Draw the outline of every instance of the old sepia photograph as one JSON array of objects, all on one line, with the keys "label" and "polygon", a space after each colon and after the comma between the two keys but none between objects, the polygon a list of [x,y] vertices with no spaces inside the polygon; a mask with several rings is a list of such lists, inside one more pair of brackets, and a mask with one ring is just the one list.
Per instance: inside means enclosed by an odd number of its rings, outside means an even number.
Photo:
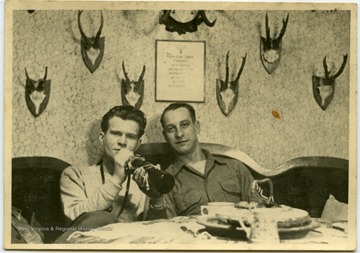
[{"label": "old sepia photograph", "polygon": [[356,143],[357,107],[357,5],[353,3],[217,2],[85,1],[26,1],[10,0],[5,2],[4,163],[4,248],[28,250],[223,250],[238,251],[261,250],[288,250],[352,251],[356,249],[357,148]]}]

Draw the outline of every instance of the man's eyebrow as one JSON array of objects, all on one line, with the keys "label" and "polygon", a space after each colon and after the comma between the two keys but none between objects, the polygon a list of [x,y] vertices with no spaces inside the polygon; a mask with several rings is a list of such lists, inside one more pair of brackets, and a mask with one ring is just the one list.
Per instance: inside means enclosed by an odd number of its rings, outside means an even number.
[{"label": "man's eyebrow", "polygon": [[138,134],[136,133],[129,132],[125,132],[118,130],[110,130],[111,133],[121,133],[127,135],[134,135],[138,136]]},{"label": "man's eyebrow", "polygon": [[[182,120],[178,123],[182,124],[180,123],[184,123],[193,122],[191,120],[187,119],[183,120]],[[171,127],[177,125],[175,124],[170,123],[166,125],[165,124],[165,129],[167,127]]]},{"label": "man's eyebrow", "polygon": [[125,135],[134,136],[134,137],[138,137],[138,134],[136,133],[125,132]]},{"label": "man's eyebrow", "polygon": [[116,130],[110,130],[112,129],[108,130],[112,133],[124,133],[122,131]]}]

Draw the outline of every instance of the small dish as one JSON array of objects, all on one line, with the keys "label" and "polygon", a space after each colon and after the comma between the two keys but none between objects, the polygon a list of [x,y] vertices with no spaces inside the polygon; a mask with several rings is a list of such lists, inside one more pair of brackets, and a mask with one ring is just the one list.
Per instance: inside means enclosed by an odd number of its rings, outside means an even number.
[{"label": "small dish", "polygon": [[[234,225],[230,225],[223,222],[214,216],[199,216],[196,223],[203,225],[207,231],[213,234],[225,237],[238,238],[242,239],[246,239],[246,234],[244,230],[240,227]],[[319,223],[313,220],[312,220],[310,224],[303,226],[287,228],[278,228],[280,239],[293,239],[302,238],[306,236],[310,231],[320,227]]]}]

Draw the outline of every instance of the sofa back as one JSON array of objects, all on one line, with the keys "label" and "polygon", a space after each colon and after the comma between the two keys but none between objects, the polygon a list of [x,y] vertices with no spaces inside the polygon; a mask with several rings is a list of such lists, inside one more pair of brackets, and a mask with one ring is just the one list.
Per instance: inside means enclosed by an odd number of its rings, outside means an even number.
[{"label": "sofa back", "polygon": [[[201,147],[206,149],[213,153],[235,158],[243,162],[249,169],[255,179],[271,178],[273,185],[274,202],[306,210],[313,217],[320,217],[327,200],[331,194],[339,201],[348,204],[348,160],[339,158],[315,156],[295,158],[285,162],[275,168],[264,168],[246,154],[238,150],[223,145],[208,143],[201,143]],[[35,157],[17,157],[12,159],[12,206],[22,209],[22,215],[29,221],[34,218],[44,227],[66,226],[66,221],[61,206],[59,181],[62,170],[71,165],[57,158],[33,156]],[[141,145],[137,153],[153,164],[160,164],[162,169],[166,169],[173,160],[173,155],[167,143],[150,143]],[[62,231],[44,231],[45,237],[44,242],[50,243],[60,235]]]}]

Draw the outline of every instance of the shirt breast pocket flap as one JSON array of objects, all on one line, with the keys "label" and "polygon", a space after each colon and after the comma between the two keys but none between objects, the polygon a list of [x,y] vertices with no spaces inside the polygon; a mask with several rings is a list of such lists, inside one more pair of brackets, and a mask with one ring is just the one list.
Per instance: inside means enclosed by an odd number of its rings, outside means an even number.
[{"label": "shirt breast pocket flap", "polygon": [[234,196],[241,197],[241,189],[240,184],[233,180],[228,180],[226,181],[220,182],[220,187],[222,191]]},{"label": "shirt breast pocket flap", "polygon": [[201,196],[199,192],[195,190],[191,190],[184,193],[178,194],[175,198],[176,205],[178,208],[180,212],[192,206],[200,205],[201,199],[202,199]]}]

